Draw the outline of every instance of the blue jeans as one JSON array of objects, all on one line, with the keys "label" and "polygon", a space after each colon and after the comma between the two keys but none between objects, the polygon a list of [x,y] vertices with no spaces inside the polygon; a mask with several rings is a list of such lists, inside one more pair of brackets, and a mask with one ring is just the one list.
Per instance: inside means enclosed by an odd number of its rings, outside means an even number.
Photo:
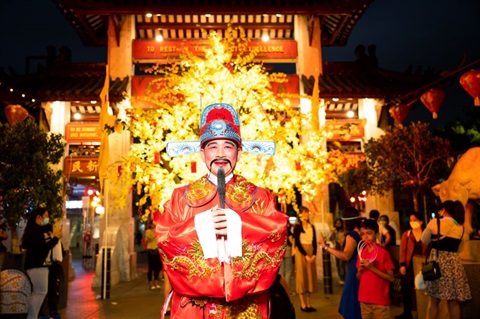
[{"label": "blue jeans", "polygon": [[38,268],[31,268],[26,271],[32,283],[32,293],[29,301],[28,314],[27,319],[37,319],[41,307],[45,297],[48,291],[48,274],[49,272],[48,267],[40,267]]}]

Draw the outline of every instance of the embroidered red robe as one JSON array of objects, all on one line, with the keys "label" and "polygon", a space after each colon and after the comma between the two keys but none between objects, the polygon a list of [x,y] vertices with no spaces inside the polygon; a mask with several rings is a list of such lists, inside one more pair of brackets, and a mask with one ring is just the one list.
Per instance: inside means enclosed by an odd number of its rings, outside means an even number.
[{"label": "embroidered red robe", "polygon": [[171,200],[165,204],[163,213],[157,221],[157,239],[163,264],[173,289],[171,318],[268,318],[268,289],[274,281],[284,254],[286,245],[286,230],[287,216],[276,210],[274,198],[269,191],[254,185],[241,176],[236,175],[226,184],[226,206],[240,215],[242,223],[242,256],[231,258],[230,264],[219,262],[218,258],[205,259],[199,242],[194,223],[194,216],[216,206],[220,207],[216,186],[204,177],[191,184],[174,190]]}]

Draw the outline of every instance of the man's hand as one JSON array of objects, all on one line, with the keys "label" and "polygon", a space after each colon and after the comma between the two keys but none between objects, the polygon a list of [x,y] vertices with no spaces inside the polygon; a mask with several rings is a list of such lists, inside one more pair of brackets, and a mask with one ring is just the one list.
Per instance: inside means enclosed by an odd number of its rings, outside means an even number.
[{"label": "man's hand", "polygon": [[216,207],[214,207],[211,211],[212,220],[214,225],[215,233],[218,236],[226,236],[227,234],[227,225],[226,216],[224,210],[220,208]]}]

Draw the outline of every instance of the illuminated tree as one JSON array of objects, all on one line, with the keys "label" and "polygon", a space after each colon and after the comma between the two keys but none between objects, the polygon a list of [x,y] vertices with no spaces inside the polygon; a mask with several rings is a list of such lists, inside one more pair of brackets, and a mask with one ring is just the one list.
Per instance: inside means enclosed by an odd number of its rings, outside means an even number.
[{"label": "illuminated tree", "polygon": [[12,251],[16,253],[20,252],[17,235],[16,228],[22,219],[29,219],[32,209],[39,206],[46,207],[52,220],[63,216],[63,174],[61,170],[57,170],[52,166],[59,163],[64,153],[65,144],[61,134],[48,133],[43,130],[30,118],[22,122],[17,122],[13,126],[0,123],[0,181],[0,222],[5,222],[12,232]]},{"label": "illuminated tree", "polygon": [[415,211],[420,211],[418,199],[422,191],[430,190],[432,186],[438,183],[438,171],[446,162],[451,153],[448,140],[434,136],[430,132],[426,123],[416,122],[406,126],[389,127],[384,135],[376,139],[371,139],[364,145],[367,161],[367,167],[362,167],[364,179],[360,182],[367,192],[372,195],[377,194],[381,195],[399,185],[409,188],[412,192],[413,198],[413,204]]},{"label": "illuminated tree", "polygon": [[156,65],[149,70],[160,77],[147,88],[146,96],[130,98],[133,108],[127,110],[126,127],[136,141],[120,166],[110,167],[109,178],[117,185],[124,185],[117,195],[118,203],[123,203],[132,184],[140,198],[137,204],[161,210],[162,205],[170,196],[175,187],[194,181],[207,172],[197,154],[180,157],[170,158],[165,151],[167,141],[186,141],[199,139],[199,119],[204,105],[221,102],[228,103],[235,107],[241,119],[241,134],[243,140],[271,140],[276,142],[276,155],[271,157],[244,153],[235,171],[258,185],[269,189],[288,203],[295,200],[294,188],[298,189],[309,200],[313,200],[320,186],[335,178],[334,169],[335,161],[327,161],[329,155],[324,149],[326,132],[319,130],[310,132],[308,141],[300,144],[300,137],[306,133],[301,129],[310,126],[311,114],[301,114],[299,109],[290,106],[291,96],[272,93],[271,83],[283,83],[288,81],[286,74],[276,73],[269,74],[261,63],[254,62],[256,51],[248,46],[248,40],[241,28],[229,28],[224,39],[214,33],[208,36],[209,44],[201,57],[185,50],[179,60],[167,65]]}]

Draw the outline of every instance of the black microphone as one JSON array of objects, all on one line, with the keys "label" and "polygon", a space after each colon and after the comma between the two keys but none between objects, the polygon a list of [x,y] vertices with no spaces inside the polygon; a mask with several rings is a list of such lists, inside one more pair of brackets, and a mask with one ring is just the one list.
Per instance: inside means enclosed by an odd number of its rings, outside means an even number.
[{"label": "black microphone", "polygon": [[225,172],[223,168],[221,167],[220,167],[217,172],[217,189],[219,197],[220,204],[220,208],[224,209],[225,207],[225,194],[226,190],[225,183]]}]

